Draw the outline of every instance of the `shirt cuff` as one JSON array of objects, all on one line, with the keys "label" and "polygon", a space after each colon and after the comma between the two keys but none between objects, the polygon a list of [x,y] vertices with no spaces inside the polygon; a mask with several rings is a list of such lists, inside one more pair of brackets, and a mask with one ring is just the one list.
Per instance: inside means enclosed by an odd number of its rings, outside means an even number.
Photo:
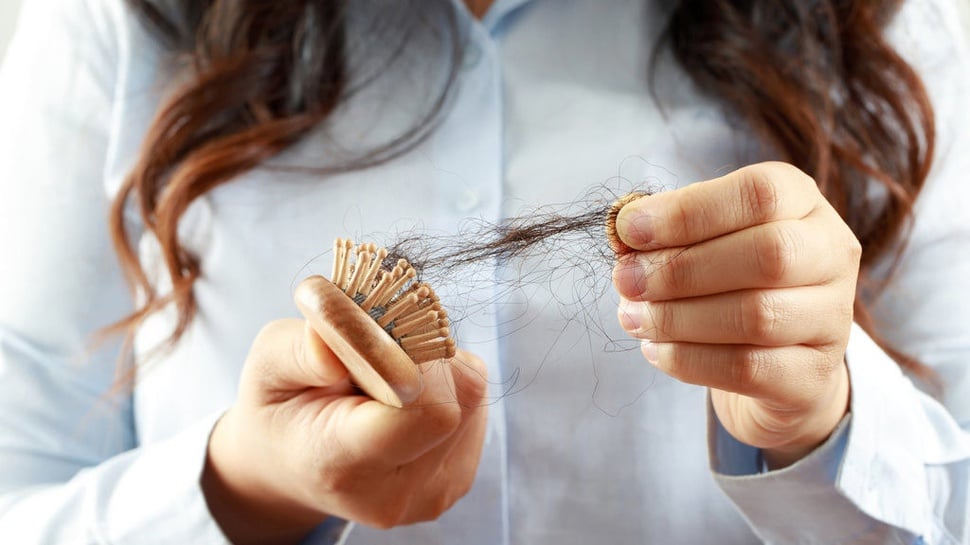
[{"label": "shirt cuff", "polygon": [[767,543],[841,543],[866,534],[871,528],[873,521],[860,512],[834,486],[849,435],[851,416],[846,416],[827,440],[805,458],[786,468],[762,473],[760,450],[740,443],[725,431],[713,414],[709,420],[709,441],[715,481],[735,505],[757,535]]},{"label": "shirt cuff", "polygon": [[[216,545],[230,543],[211,514],[202,491],[200,481],[207,454],[209,437],[214,426],[223,413],[221,411],[204,419],[168,441],[139,449],[137,459],[129,465],[107,505],[106,520],[110,521],[109,528],[112,543],[168,544],[173,543]],[[344,543],[353,525],[342,519],[330,517],[302,540],[300,545],[340,545]]]},{"label": "shirt cuff", "polygon": [[208,416],[165,442],[145,446],[117,457],[97,468],[98,480],[105,483],[115,481],[115,487],[98,491],[103,517],[100,525],[108,542],[118,543],[166,544],[171,543],[198,544],[229,544],[227,539],[210,513],[201,488],[200,480],[206,459],[209,436],[216,422],[221,417],[221,413]]},{"label": "shirt cuff", "polygon": [[926,543],[946,543],[948,539],[938,513],[934,512],[937,492],[931,491],[927,468],[935,464],[946,464],[965,459],[970,451],[966,435],[941,404],[918,390],[892,359],[887,356],[861,328],[854,326],[847,354],[852,390],[853,423],[836,483],[838,490],[863,512],[882,523],[903,529],[911,536],[920,536]]},{"label": "shirt cuff", "polygon": [[739,442],[730,436],[710,410],[708,435],[711,466],[717,483],[744,516],[755,533],[768,543],[811,543],[874,542],[895,538],[910,542],[919,535],[933,543],[932,502],[928,500],[924,461],[920,446],[927,438],[922,397],[896,365],[858,326],[853,326],[846,357],[852,390],[850,413],[820,447],[793,465],[776,471],[764,471],[759,450]]}]

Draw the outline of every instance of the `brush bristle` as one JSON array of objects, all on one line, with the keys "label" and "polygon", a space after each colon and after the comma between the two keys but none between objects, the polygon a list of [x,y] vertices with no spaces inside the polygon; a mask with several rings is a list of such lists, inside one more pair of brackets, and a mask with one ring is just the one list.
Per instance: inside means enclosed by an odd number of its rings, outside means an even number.
[{"label": "brush bristle", "polygon": [[334,244],[334,264],[331,282],[349,296],[379,324],[404,350],[416,364],[436,359],[453,357],[456,351],[455,344],[450,335],[448,318],[430,285],[416,281],[417,273],[406,260],[400,259],[391,267],[385,264],[389,252],[371,243],[354,246],[351,240],[337,238]]}]

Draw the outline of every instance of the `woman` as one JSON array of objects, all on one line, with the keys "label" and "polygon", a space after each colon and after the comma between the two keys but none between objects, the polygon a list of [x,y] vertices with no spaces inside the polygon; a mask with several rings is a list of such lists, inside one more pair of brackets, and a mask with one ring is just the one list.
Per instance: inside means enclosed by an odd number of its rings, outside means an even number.
[{"label": "woman", "polygon": [[[970,63],[945,1],[866,3],[588,2],[401,3],[51,2],[29,3],[1,79],[4,243],[12,251],[2,270],[0,330],[0,536],[17,543],[330,543],[341,533],[346,543],[586,543],[598,537],[619,543],[970,543],[967,498],[970,455],[967,357],[970,351],[964,211]],[[421,230],[454,233],[468,216],[499,222],[533,205],[573,199],[589,186],[617,177],[659,183],[671,191],[627,204],[618,217],[619,237],[634,251],[620,259],[612,277],[618,294],[563,318],[553,299],[582,300],[586,269],[542,259],[510,263],[438,290],[458,307],[471,290],[494,304],[461,319],[456,335],[466,353],[426,366],[422,396],[411,409],[395,410],[353,393],[340,362],[294,312],[291,289],[333,237]],[[629,351],[602,349],[620,330],[573,318],[615,314],[641,345],[644,361]],[[941,385],[940,404],[903,377],[900,366]],[[90,347],[90,337],[117,323],[133,339]],[[489,290],[524,271],[523,289],[500,295]],[[133,354],[116,381],[117,354]]]}]

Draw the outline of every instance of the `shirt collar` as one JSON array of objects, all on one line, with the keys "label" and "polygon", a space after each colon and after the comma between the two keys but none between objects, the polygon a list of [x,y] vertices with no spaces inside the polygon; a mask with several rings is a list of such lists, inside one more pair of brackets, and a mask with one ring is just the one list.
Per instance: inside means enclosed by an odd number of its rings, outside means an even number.
[{"label": "shirt collar", "polygon": [[[483,17],[480,22],[484,28],[491,32],[500,24],[505,17],[522,6],[535,0],[495,0]],[[471,15],[464,1],[462,0],[452,0],[461,14],[471,20]]]},{"label": "shirt collar", "polygon": [[482,24],[491,31],[496,28],[507,15],[524,5],[535,0],[495,0],[486,13],[482,20]]}]

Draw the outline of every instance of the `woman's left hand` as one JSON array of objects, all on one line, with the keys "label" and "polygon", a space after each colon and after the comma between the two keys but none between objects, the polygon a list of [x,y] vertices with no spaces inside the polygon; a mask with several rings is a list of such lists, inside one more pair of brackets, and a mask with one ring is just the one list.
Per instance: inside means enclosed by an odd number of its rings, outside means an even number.
[{"label": "woman's left hand", "polygon": [[614,285],[623,298],[618,312],[621,324],[631,335],[644,340],[642,351],[647,360],[680,381],[710,387],[714,410],[726,430],[740,441],[762,449],[770,468],[784,467],[804,457],[827,438],[848,410],[849,381],[844,359],[851,325],[861,245],[809,176],[785,163],[763,163],[744,168],[723,177],[635,200],[620,210],[616,227],[621,240],[636,251],[621,257],[614,271]]}]

